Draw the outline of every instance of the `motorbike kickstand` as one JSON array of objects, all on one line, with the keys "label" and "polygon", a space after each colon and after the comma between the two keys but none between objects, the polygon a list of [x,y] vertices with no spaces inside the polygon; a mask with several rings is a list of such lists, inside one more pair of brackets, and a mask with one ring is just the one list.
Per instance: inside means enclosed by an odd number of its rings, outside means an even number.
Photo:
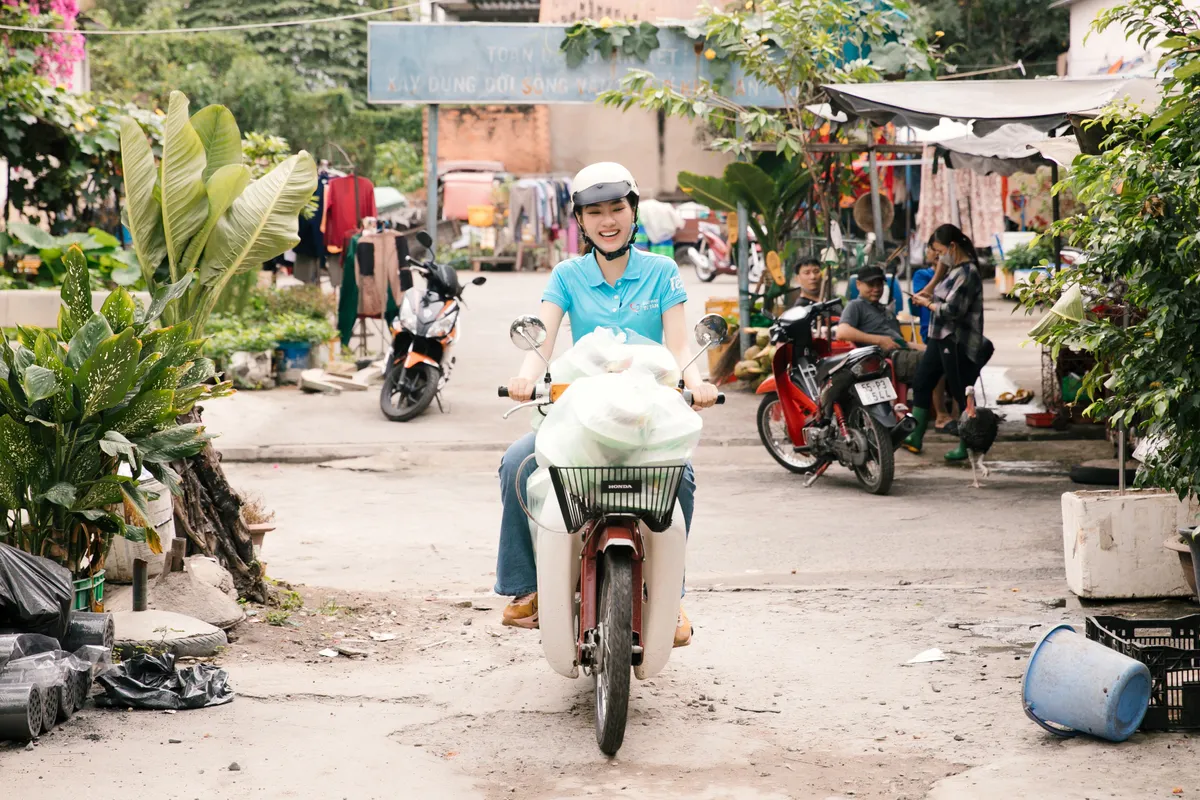
[{"label": "motorbike kickstand", "polygon": [[441,392],[438,392],[435,397],[440,413],[444,414],[449,413],[450,408],[450,404],[447,400],[444,404]]},{"label": "motorbike kickstand", "polygon": [[832,462],[826,461],[807,479],[803,485],[804,488],[809,488],[823,475]]}]

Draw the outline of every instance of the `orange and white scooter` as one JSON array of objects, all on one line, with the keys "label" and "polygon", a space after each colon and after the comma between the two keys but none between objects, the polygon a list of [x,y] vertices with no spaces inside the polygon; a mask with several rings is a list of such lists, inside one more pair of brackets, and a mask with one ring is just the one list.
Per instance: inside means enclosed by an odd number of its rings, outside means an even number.
[{"label": "orange and white scooter", "polygon": [[[455,362],[452,351],[459,334],[459,319],[464,287],[459,283],[456,270],[433,260],[432,239],[423,231],[416,235],[431,255],[425,263],[410,260],[400,271],[400,286],[404,293],[400,303],[399,326],[393,332],[393,340],[384,363],[384,380],[380,396],[380,409],[387,419],[398,422],[408,421],[422,414],[436,398],[443,411],[440,393],[448,381]],[[426,286],[424,293],[414,291],[413,271],[425,276]],[[483,285],[487,278],[480,276],[471,281],[472,285]]]}]

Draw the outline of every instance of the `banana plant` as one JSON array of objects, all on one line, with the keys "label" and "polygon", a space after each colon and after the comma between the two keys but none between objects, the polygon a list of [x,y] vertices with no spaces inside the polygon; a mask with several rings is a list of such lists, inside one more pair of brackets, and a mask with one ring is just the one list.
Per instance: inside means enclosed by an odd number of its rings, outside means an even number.
[{"label": "banana plant", "polygon": [[796,159],[790,162],[765,153],[756,163],[734,162],[727,166],[722,177],[704,176],[689,172],[680,172],[677,179],[682,190],[696,201],[713,209],[729,212],[737,211],[739,204],[744,205],[749,213],[747,224],[753,231],[764,253],[777,252],[786,265],[792,261],[790,235],[798,223],[801,210],[810,197],[811,179],[806,169]]},{"label": "banana plant", "polygon": [[[197,340],[188,321],[164,328],[155,327],[162,313],[191,289],[191,275],[156,289],[144,308],[122,286],[109,295],[98,312],[93,310],[86,258],[77,244],[62,256],[65,269],[58,331],[20,326],[12,340],[0,333],[0,540],[27,552],[54,559],[79,576],[98,571],[114,536],[147,543],[154,552],[162,552],[157,534],[148,521],[147,497],[136,480],[145,469],[176,493],[181,479],[170,463],[198,453],[211,438],[200,424],[181,425],[176,421],[199,401],[231,393],[229,383],[213,383],[214,364],[201,356],[202,341]],[[129,477],[118,473],[122,463],[129,467]]]},{"label": "banana plant", "polygon": [[161,161],[155,160],[147,135],[137,122],[128,118],[121,121],[121,147],[126,199],[123,215],[147,286],[174,285],[188,276],[196,277],[186,292],[164,311],[163,320],[169,324],[190,320],[193,335],[199,339],[218,299],[235,277],[253,269],[298,244],[298,217],[316,190],[317,176],[315,161],[304,150],[286,159],[261,178],[253,179],[250,167],[244,163],[241,133],[233,116],[224,106],[210,105],[189,118],[189,100],[179,91],[171,92],[164,126]]}]

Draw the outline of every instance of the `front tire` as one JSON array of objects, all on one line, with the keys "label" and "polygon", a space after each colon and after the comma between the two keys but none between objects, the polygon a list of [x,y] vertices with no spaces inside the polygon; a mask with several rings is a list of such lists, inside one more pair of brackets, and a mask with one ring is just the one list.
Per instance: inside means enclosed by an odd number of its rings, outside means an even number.
[{"label": "front tire", "polygon": [[706,242],[702,241],[694,248],[690,248],[688,255],[693,265],[697,278],[703,282],[712,282],[718,274],[717,269],[712,260],[713,256]]},{"label": "front tire", "polygon": [[855,466],[854,471],[861,485],[870,493],[876,495],[887,495],[894,480],[894,452],[891,446],[890,433],[881,422],[869,414],[865,408],[858,406],[851,412],[850,425],[860,431],[866,439],[867,453],[867,460],[861,467]]},{"label": "front tire", "polygon": [[627,721],[632,663],[632,614],[633,584],[631,554],[626,548],[616,547],[605,551],[598,614],[600,659],[600,669],[593,671],[595,690],[595,725],[597,742],[602,752],[614,757],[622,744]]},{"label": "front tire", "polygon": [[783,408],[777,393],[772,392],[764,395],[757,414],[757,424],[760,438],[769,453],[784,468],[796,474],[810,474],[818,467],[818,461],[816,457],[795,452],[793,444],[787,431],[786,420],[783,414]]},{"label": "front tire", "polygon": [[380,396],[380,409],[388,420],[396,422],[406,422],[418,416],[426,410],[436,396],[440,375],[439,371],[431,365],[421,362],[406,370],[402,364],[393,364],[385,376]]}]

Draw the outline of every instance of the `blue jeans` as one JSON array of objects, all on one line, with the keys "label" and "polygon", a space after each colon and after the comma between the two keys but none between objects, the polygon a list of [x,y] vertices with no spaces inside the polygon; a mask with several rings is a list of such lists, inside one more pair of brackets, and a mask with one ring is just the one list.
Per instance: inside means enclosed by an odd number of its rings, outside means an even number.
[{"label": "blue jeans", "polygon": [[[537,591],[536,563],[529,521],[519,500],[529,503],[525,490],[527,482],[537,467],[536,459],[529,458],[535,452],[535,432],[530,432],[512,445],[503,456],[499,472],[502,503],[503,507],[497,565],[497,579],[494,589],[496,593],[503,596],[520,597]],[[695,480],[693,466],[688,462],[679,489],[678,501],[684,517],[685,530],[689,532],[694,508]],[[525,469],[520,468],[527,458]],[[518,484],[521,492],[518,500]]]}]

